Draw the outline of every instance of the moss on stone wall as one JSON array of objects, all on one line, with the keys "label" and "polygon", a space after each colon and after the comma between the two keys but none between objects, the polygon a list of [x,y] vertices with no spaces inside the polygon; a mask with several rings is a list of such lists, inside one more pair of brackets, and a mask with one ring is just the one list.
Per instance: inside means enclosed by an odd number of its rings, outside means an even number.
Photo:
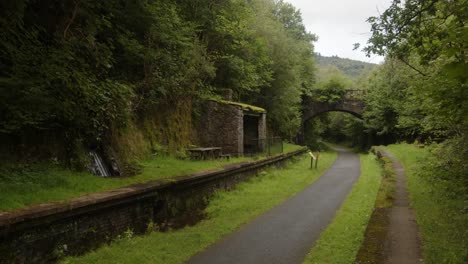
[{"label": "moss on stone wall", "polygon": [[154,151],[165,151],[170,153],[174,153],[182,150],[192,143],[193,125],[192,114],[193,108],[192,98],[184,98],[173,102],[167,102],[152,109],[151,113],[145,116],[140,125],[145,136],[153,150]]},{"label": "moss on stone wall", "polygon": [[11,164],[16,163],[41,162],[59,162],[70,168],[85,169],[90,160],[88,153],[91,149],[98,151],[108,161],[113,160],[117,162],[122,175],[131,175],[138,172],[138,161],[147,158],[154,152],[183,155],[185,148],[197,140],[192,118],[193,112],[192,98],[186,97],[153,107],[139,118],[135,116],[128,118],[125,123],[110,124],[108,130],[99,138],[83,135],[78,131],[44,130],[38,131],[34,130],[26,131],[19,135],[8,135],[0,134],[1,151],[0,162]]},{"label": "moss on stone wall", "polygon": [[251,111],[257,113],[266,113],[266,110],[260,107],[242,103],[237,102],[229,101],[218,99],[211,99],[211,101],[214,101],[222,104],[226,104],[238,106],[242,108],[243,110],[247,111]]}]

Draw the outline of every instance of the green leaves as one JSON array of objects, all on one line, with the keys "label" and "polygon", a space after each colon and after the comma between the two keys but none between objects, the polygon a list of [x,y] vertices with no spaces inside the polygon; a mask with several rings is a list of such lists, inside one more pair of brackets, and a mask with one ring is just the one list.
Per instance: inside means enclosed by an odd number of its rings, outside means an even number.
[{"label": "green leaves", "polygon": [[316,37],[305,31],[300,12],[289,4],[272,0],[170,1],[148,1],[144,0],[128,1],[53,0],[45,2],[20,0],[5,0],[0,11],[0,92],[0,132],[14,134],[24,130],[57,129],[79,133],[84,138],[101,139],[113,128],[123,127],[133,118],[144,118],[163,105],[173,105],[188,98],[202,98],[227,88],[233,89],[239,99],[266,107],[273,127],[280,134],[290,137],[295,134],[300,122],[300,103],[302,94],[309,94],[314,83],[313,41]]},{"label": "green leaves", "polygon": [[[389,8],[380,16],[368,18],[373,34],[364,50],[369,54],[387,55],[387,61],[383,67],[370,82],[371,87],[367,102],[368,106],[365,115],[368,121],[367,126],[374,129],[384,128],[389,124],[401,135],[408,137],[419,137],[440,140],[458,134],[468,126],[466,118],[468,111],[466,104],[468,97],[467,91],[466,56],[468,31],[466,25],[468,14],[468,0],[452,1],[424,0],[399,1],[395,0]],[[387,104],[396,114],[393,119],[397,122],[376,122],[376,117],[385,116],[382,106]],[[398,67],[389,68],[391,63]],[[396,58],[401,64],[391,60]]]}]

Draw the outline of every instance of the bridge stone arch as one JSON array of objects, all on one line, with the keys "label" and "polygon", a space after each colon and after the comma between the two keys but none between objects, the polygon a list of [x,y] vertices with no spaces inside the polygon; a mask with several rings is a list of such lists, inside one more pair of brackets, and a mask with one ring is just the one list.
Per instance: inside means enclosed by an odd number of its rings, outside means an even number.
[{"label": "bridge stone arch", "polygon": [[350,113],[358,118],[362,119],[362,115],[364,107],[364,103],[362,101],[354,100],[344,100],[333,103],[323,102],[311,102],[304,106],[304,112],[302,116],[302,121],[303,123],[312,118],[323,113],[327,112],[336,111]]},{"label": "bridge stone arch", "polygon": [[365,105],[362,99],[366,92],[362,90],[347,90],[341,100],[333,103],[325,102],[317,102],[312,98],[308,98],[303,101],[303,110],[301,126],[297,139],[298,143],[304,143],[304,125],[306,121],[319,115],[323,113],[334,111],[344,112],[349,113],[355,116],[360,119],[362,119],[362,114],[364,110]]}]

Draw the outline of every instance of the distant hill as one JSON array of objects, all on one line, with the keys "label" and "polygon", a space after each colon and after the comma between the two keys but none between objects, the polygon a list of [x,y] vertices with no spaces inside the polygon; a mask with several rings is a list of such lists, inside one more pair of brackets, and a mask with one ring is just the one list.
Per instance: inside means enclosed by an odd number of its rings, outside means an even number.
[{"label": "distant hill", "polygon": [[378,65],[377,64],[369,63],[345,58],[341,58],[337,56],[327,57],[316,53],[316,59],[317,67],[322,68],[333,66],[337,67],[341,71],[346,75],[354,79],[360,76],[360,74],[364,72],[368,72]]}]

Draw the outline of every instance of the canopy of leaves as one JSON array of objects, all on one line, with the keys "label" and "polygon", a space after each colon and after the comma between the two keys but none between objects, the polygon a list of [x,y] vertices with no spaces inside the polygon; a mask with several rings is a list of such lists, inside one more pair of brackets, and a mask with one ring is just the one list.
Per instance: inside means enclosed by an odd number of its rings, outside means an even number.
[{"label": "canopy of leaves", "polygon": [[84,137],[99,141],[112,128],[124,127],[132,119],[140,119],[153,114],[158,107],[169,108],[188,98],[195,100],[214,96],[227,88],[233,90],[237,99],[266,108],[274,133],[291,138],[296,132],[299,125],[301,95],[309,93],[313,86],[315,73],[312,42],[316,39],[314,35],[306,31],[299,11],[290,4],[282,1],[267,0],[171,1],[167,0],[155,1],[139,0],[131,1],[52,0],[48,1],[4,0],[0,4],[0,133],[17,134],[27,130],[60,130],[72,137]]},{"label": "canopy of leaves", "polygon": [[391,6],[380,17],[372,17],[368,20],[371,24],[373,33],[368,46],[363,49],[369,54],[373,53],[398,59],[412,69],[416,75],[411,83],[426,103],[424,106],[428,112],[434,112],[430,115],[442,117],[443,122],[447,121],[466,125],[466,116],[468,116],[468,108],[466,101],[468,97],[467,86],[467,48],[468,30],[466,26],[468,15],[468,0],[448,1],[432,0],[428,1],[418,0],[402,1],[394,0]]},{"label": "canopy of leaves", "polygon": [[[436,153],[438,159],[430,162],[428,171],[431,176],[451,183],[451,186],[466,186],[466,176],[468,172],[466,164],[467,143],[468,123],[467,51],[468,27],[467,29],[468,0],[443,1],[439,0],[394,0],[389,8],[381,16],[368,18],[372,28],[372,36],[364,50],[369,54],[387,55],[385,64],[373,74],[369,81],[369,91],[366,100],[365,125],[368,129],[381,134],[390,134],[399,139],[418,139],[425,142],[438,141],[445,141]],[[464,192],[466,200],[466,190],[462,190],[459,194]]]}]

